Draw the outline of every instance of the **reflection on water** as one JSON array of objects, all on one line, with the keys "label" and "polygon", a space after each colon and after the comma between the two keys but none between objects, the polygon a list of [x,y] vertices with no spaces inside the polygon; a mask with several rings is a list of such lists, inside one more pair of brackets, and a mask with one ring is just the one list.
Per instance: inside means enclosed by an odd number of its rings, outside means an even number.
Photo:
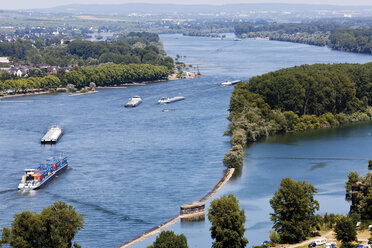
[{"label": "reflection on water", "polygon": [[317,169],[321,169],[326,167],[328,163],[329,162],[316,162],[311,164],[313,164],[313,165],[309,170],[309,171],[313,171]]}]

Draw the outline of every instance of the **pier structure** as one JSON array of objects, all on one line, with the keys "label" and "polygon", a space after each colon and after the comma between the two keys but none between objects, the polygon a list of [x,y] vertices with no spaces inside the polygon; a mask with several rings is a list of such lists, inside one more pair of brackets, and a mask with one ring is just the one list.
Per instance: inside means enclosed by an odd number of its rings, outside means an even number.
[{"label": "pier structure", "polygon": [[130,247],[134,244],[150,237],[158,233],[164,229],[178,222],[179,219],[181,222],[200,221],[205,219],[205,202],[221,189],[231,178],[235,170],[234,168],[228,168],[225,172],[224,176],[210,192],[199,201],[194,202],[185,204],[180,207],[180,214],[177,216],[167,221],[162,224],[155,227],[150,230],[127,242],[118,247],[121,248],[125,248]]},{"label": "pier structure", "polygon": [[62,129],[55,125],[53,126],[48,131],[42,138],[41,141],[42,144],[54,144],[59,140],[63,133]]},{"label": "pier structure", "polygon": [[181,222],[186,222],[201,221],[205,219],[205,201],[195,201],[197,202],[189,203],[185,204],[180,207],[180,214]]}]

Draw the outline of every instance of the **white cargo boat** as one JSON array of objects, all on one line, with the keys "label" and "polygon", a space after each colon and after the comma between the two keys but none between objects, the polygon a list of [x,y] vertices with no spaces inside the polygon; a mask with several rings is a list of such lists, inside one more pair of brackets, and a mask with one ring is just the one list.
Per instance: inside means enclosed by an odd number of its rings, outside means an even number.
[{"label": "white cargo boat", "polygon": [[161,104],[166,104],[178,101],[180,101],[186,99],[182,96],[177,96],[175,97],[171,97],[173,98],[167,97],[163,97],[158,100],[158,103]]},{"label": "white cargo boat", "polygon": [[43,137],[42,136],[41,142],[42,144],[46,144],[48,143],[53,144],[57,142],[59,140],[63,133],[63,130],[59,127],[57,125],[53,125]]},{"label": "white cargo boat", "polygon": [[128,107],[134,107],[138,106],[141,102],[142,104],[142,100],[139,96],[135,96],[131,98],[130,98],[128,102],[123,106]]},{"label": "white cargo boat", "polygon": [[221,82],[221,86],[228,86],[237,84],[242,81],[240,80],[237,80],[233,81],[226,81],[222,83]]}]

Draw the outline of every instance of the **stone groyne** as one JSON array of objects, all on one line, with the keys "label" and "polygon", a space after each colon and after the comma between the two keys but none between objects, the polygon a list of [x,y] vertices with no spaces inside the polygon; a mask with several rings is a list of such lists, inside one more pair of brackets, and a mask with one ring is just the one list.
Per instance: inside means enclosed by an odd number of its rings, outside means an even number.
[{"label": "stone groyne", "polygon": [[129,247],[136,243],[144,240],[151,236],[155,235],[161,231],[165,228],[170,226],[176,223],[180,219],[184,220],[198,218],[205,215],[205,202],[209,199],[216,193],[229,181],[233,174],[235,170],[234,168],[228,168],[225,172],[224,176],[216,185],[213,189],[209,192],[199,201],[192,203],[185,204],[181,206],[181,210],[179,215],[167,221],[160,225],[155,227],[135,238],[118,247],[123,248]]}]

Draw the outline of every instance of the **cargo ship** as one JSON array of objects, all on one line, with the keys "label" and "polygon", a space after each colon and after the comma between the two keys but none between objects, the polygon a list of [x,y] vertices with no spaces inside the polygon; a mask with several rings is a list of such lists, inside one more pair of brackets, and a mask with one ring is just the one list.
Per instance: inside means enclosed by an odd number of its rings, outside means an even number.
[{"label": "cargo ship", "polygon": [[63,133],[63,130],[59,127],[57,125],[53,125],[43,137],[42,136],[41,143],[44,144],[55,144],[59,140]]},{"label": "cargo ship", "polygon": [[158,103],[161,104],[166,104],[178,101],[180,101],[186,99],[182,96],[177,96],[175,97],[171,97],[173,98],[167,97],[163,97],[158,100]]},{"label": "cargo ship", "polygon": [[141,102],[142,104],[142,100],[139,96],[135,96],[131,98],[130,98],[128,102],[123,106],[128,107],[134,107],[138,106]]},{"label": "cargo ship", "polygon": [[59,157],[53,157],[49,158],[41,163],[37,168],[33,169],[25,169],[25,173],[22,177],[21,181],[18,186],[19,190],[27,189],[34,190],[38,189],[53,178],[55,176],[65,170],[68,166],[68,162],[66,157],[57,156]]}]

